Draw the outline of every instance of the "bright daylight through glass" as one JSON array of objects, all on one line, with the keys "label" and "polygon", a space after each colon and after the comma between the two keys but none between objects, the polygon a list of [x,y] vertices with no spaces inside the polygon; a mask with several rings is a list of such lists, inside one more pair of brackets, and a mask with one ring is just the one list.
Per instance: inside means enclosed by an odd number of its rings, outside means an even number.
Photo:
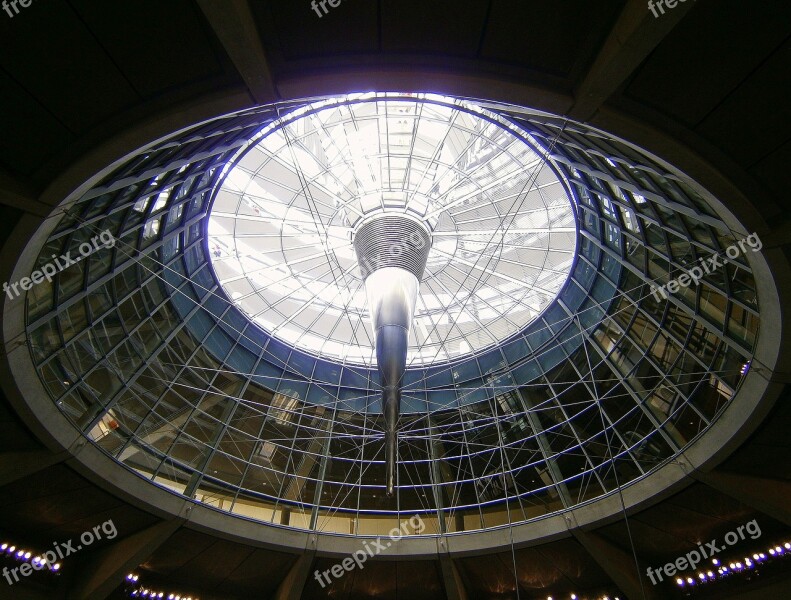
[{"label": "bright daylight through glass", "polygon": [[376,362],[363,280],[352,242],[354,233],[364,222],[383,214],[404,215],[423,225],[432,234],[432,243],[417,302],[408,351],[408,365],[428,365],[483,350],[525,329],[554,299],[566,281],[574,260],[576,237],[574,210],[559,175],[544,161],[546,150],[533,137],[495,114],[456,99],[427,95],[366,94],[322,101],[291,112],[267,127],[228,172],[211,212],[209,245],[215,273],[229,297],[260,327],[289,344],[328,359],[369,366]]}]

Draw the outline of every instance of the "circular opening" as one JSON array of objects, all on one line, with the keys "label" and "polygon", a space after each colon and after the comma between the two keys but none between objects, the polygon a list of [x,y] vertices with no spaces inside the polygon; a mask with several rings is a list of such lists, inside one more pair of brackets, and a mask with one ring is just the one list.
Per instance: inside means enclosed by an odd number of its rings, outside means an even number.
[{"label": "circular opening", "polygon": [[555,298],[568,279],[576,248],[575,211],[560,175],[547,163],[547,152],[526,132],[501,117],[468,102],[438,96],[379,94],[329,99],[292,111],[268,126],[229,170],[214,202],[209,223],[210,246],[214,271],[228,297],[254,322],[278,339],[314,355],[345,363],[370,366],[376,363],[363,278],[353,245],[354,234],[364,223],[383,215],[405,215],[431,231],[432,242],[417,301],[406,365],[425,366],[480,352],[525,329]]}]

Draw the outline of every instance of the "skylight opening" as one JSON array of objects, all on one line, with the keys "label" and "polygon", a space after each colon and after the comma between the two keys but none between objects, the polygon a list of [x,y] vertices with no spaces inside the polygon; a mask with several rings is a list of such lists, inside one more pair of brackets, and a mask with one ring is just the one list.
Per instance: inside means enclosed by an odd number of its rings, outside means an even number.
[{"label": "skylight opening", "polygon": [[573,207],[558,173],[547,163],[540,143],[512,123],[471,103],[436,95],[380,93],[326,99],[291,112],[265,128],[228,171],[211,211],[209,230],[214,270],[225,292],[250,319],[272,335],[308,353],[333,360],[372,367],[375,363],[365,292],[352,241],[354,232],[370,219],[385,214],[407,215],[431,232],[432,245],[418,297],[408,356],[410,366],[425,366],[480,352],[523,330],[555,299],[568,277],[575,256],[577,228]]}]

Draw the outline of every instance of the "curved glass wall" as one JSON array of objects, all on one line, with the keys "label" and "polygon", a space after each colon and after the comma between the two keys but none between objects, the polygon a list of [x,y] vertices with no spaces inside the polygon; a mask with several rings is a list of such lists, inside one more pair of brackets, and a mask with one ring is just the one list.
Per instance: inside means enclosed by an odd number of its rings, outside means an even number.
[{"label": "curved glass wall", "polygon": [[[468,532],[527,521],[600,498],[658,468],[704,431],[730,403],[749,364],[759,327],[758,299],[748,256],[759,248],[728,229],[687,179],[627,143],[581,125],[519,107],[478,103],[530,136],[572,198],[578,226],[575,258],[558,297],[531,323],[493,347],[437,365],[415,365],[409,371],[400,426],[400,462],[395,496],[385,497],[383,435],[376,380],[368,367],[329,360],[273,337],[244,314],[225,293],[214,273],[208,227],[210,203],[234,161],[277,118],[317,100],[252,110],[215,120],[135,155],[71,206],[43,247],[35,269],[41,268],[106,231],[116,239],[32,287],[25,298],[30,353],[53,401],[90,440],[123,465],[159,485],[223,511],[277,525],[349,535],[385,534],[401,519],[419,513],[428,527],[422,534]],[[695,267],[716,264],[687,285],[673,286]]]}]

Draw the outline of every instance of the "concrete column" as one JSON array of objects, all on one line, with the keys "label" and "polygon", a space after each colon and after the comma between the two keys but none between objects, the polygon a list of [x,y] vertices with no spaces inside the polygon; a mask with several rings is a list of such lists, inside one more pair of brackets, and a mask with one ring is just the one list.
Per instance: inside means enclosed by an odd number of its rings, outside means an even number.
[{"label": "concrete column", "polygon": [[297,560],[291,568],[285,578],[281,583],[271,600],[300,600],[316,554],[312,551],[306,550]]},{"label": "concrete column", "polygon": [[123,583],[124,578],[129,572],[134,570],[171,536],[184,523],[182,518],[159,523],[100,549],[82,563],[69,583],[66,598],[102,600],[108,596]]},{"label": "concrete column", "polygon": [[469,597],[467,593],[460,573],[453,559],[446,555],[441,555],[439,560],[441,569],[443,582],[446,593],[447,600],[468,600]]},{"label": "concrete column", "polygon": [[611,543],[597,534],[575,528],[570,531],[592,557],[626,596],[630,600],[660,600],[653,585],[644,574],[641,564],[639,577],[635,565],[634,557],[629,553]]}]

